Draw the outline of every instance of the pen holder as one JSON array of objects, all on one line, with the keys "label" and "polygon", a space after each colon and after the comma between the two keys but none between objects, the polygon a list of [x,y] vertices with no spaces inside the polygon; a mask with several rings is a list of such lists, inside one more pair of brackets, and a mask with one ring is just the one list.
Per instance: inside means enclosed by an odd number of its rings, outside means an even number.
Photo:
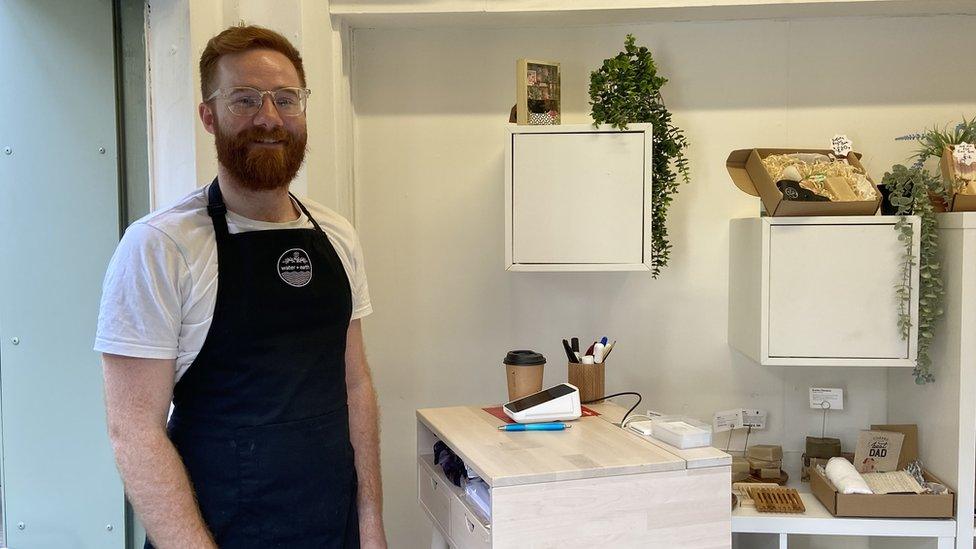
[{"label": "pen holder", "polygon": [[568,382],[579,389],[581,402],[590,401],[605,396],[605,367],[604,363],[591,364],[573,363],[568,363]]}]

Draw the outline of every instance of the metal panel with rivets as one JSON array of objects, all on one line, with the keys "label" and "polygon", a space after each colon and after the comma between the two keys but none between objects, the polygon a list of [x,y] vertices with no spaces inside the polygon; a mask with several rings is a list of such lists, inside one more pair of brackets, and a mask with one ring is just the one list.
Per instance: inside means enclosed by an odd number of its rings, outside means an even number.
[{"label": "metal panel with rivets", "polygon": [[2,430],[2,499],[6,544],[12,549],[107,549],[124,547],[124,498],[106,429],[99,355],[92,350],[103,272],[118,240],[120,220],[113,13],[111,0],[5,0],[0,3],[0,146],[0,418]]}]

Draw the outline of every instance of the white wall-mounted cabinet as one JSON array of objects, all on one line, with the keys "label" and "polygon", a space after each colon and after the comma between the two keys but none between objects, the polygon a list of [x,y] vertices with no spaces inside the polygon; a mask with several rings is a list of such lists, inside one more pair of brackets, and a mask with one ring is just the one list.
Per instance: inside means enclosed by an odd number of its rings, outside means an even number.
[{"label": "white wall-mounted cabinet", "polygon": [[[917,330],[918,238],[913,239],[914,266],[911,273],[910,336],[904,340],[898,328],[899,304],[894,291],[902,279],[906,248],[894,227],[898,218],[891,216],[750,218],[732,220],[730,224],[729,345],[763,365],[780,366],[860,366],[913,367],[916,356]],[[914,234],[919,232],[919,218],[911,217]]]},{"label": "white wall-mounted cabinet", "polygon": [[608,125],[598,129],[590,125],[535,126],[509,126],[506,148],[505,183],[505,266],[508,271],[649,271],[651,218],[650,183],[651,128],[649,124],[631,124],[626,131],[613,130]]}]

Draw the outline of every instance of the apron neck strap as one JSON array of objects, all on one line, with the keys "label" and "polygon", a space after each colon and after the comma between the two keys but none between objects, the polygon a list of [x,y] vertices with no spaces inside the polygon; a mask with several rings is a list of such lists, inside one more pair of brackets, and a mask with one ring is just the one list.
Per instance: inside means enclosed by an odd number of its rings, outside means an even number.
[{"label": "apron neck strap", "polygon": [[[207,211],[212,220],[217,237],[221,239],[228,235],[228,231],[226,219],[227,210],[219,186],[216,176],[208,189],[208,202]],[[317,231],[323,232],[318,223],[303,204],[289,191],[289,196],[297,203],[300,209],[310,221]]]},{"label": "apron neck strap", "polygon": [[208,190],[208,203],[207,210],[208,214],[211,218],[218,241],[224,240],[228,235],[228,229],[226,219],[226,214],[227,210],[219,187],[217,178],[215,177]]},{"label": "apron neck strap", "polygon": [[319,225],[312,215],[309,212],[305,206],[300,202],[296,196],[289,192],[289,196],[296,202],[301,210],[306,216],[310,220],[316,231],[323,232]]}]

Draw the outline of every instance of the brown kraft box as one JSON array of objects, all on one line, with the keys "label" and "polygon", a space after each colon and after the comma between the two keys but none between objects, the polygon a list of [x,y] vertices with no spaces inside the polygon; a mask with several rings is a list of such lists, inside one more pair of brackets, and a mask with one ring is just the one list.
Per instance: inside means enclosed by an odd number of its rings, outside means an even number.
[{"label": "brown kraft box", "polygon": [[744,149],[733,151],[727,159],[727,169],[733,181],[740,190],[754,196],[759,196],[768,215],[776,217],[789,216],[831,216],[854,215],[874,215],[880,206],[881,196],[873,180],[866,172],[860,162],[861,153],[852,152],[847,157],[848,162],[865,173],[877,192],[877,198],[872,201],[822,202],[795,201],[785,200],[761,160],[768,156],[778,154],[809,153],[832,154],[830,149],[800,149],[760,148],[758,149]]},{"label": "brown kraft box", "polygon": [[[929,494],[894,494],[876,495],[854,494],[847,495],[839,493],[834,485],[815,468],[810,471],[810,490],[832,515],[840,517],[922,518],[952,518],[954,514],[955,494],[951,490],[946,494],[937,495]],[[923,475],[926,480],[945,484],[935,476],[923,470]]]},{"label": "brown kraft box", "polygon": [[[962,185],[957,179],[956,175],[955,162],[953,156],[953,149],[948,146],[944,148],[940,163],[943,180],[953,189],[956,189]],[[954,212],[965,211],[976,211],[976,194],[966,194],[954,192],[951,197],[948,207],[948,211]],[[972,182],[968,185],[972,187]]]}]

